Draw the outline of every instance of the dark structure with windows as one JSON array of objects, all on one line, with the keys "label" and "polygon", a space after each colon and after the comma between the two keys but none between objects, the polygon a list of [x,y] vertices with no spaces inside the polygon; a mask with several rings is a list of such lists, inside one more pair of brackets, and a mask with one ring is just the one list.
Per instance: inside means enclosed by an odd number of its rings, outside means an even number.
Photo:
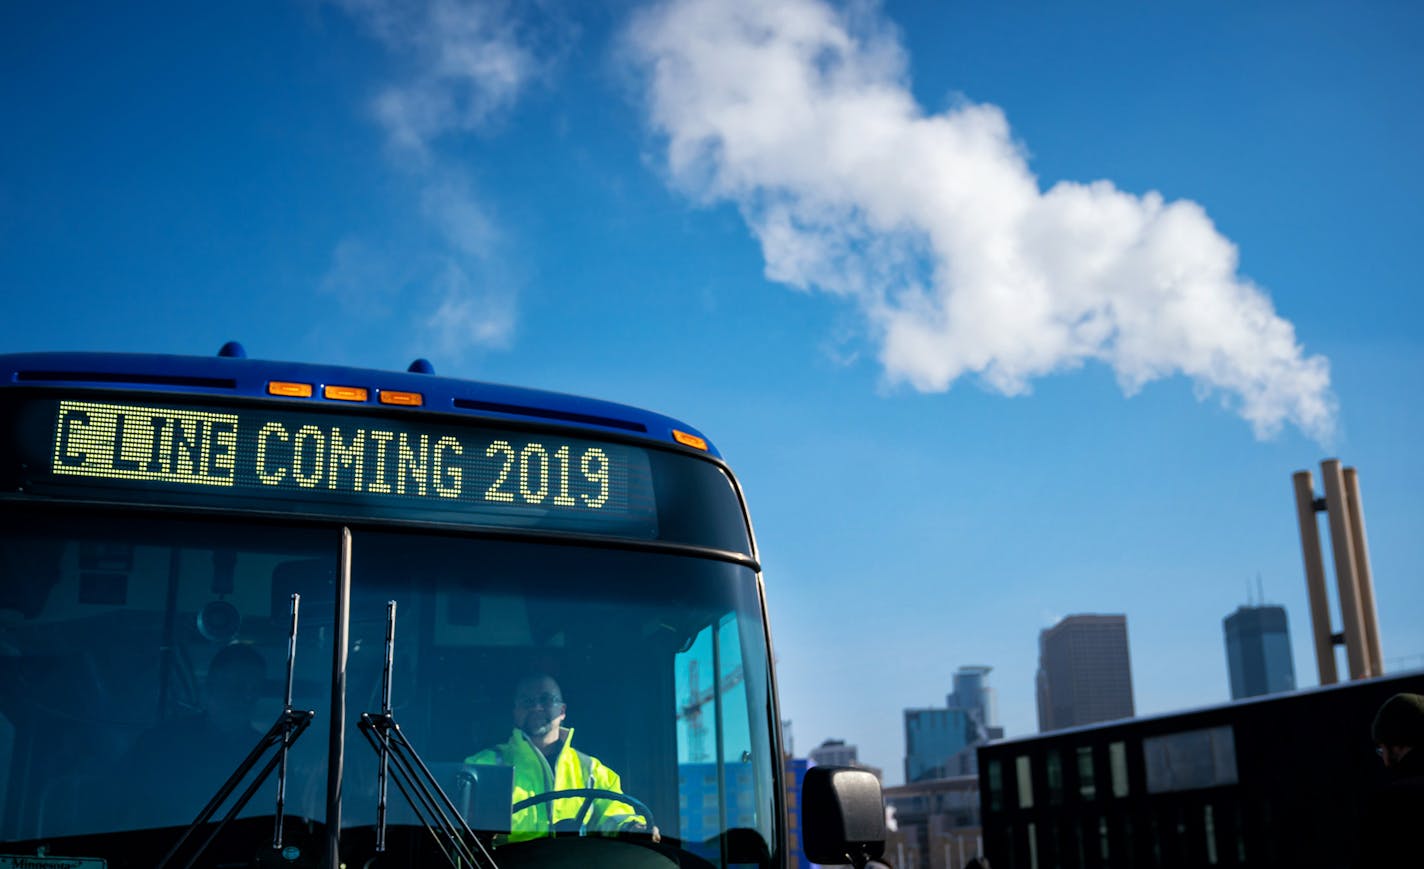
[{"label": "dark structure with windows", "polygon": [[1360,800],[1384,775],[1368,733],[1378,705],[1397,692],[1424,692],[1424,671],[1405,675],[1361,681],[1231,703],[1194,711],[1150,717],[990,744],[979,749],[985,853],[996,869],[1035,869],[1051,867],[1173,867],[1240,866],[1341,867],[1353,864]]}]

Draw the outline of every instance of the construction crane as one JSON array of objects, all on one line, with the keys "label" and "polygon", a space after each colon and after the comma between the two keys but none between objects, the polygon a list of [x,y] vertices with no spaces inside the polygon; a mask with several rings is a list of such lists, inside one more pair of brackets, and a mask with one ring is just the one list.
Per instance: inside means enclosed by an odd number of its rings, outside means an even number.
[{"label": "construction crane", "polygon": [[694,657],[688,664],[687,697],[682,701],[677,717],[685,721],[689,731],[689,762],[704,762],[708,759],[705,745],[706,729],[703,719],[703,707],[713,700],[718,693],[725,694],[744,680],[744,672],[741,664],[724,674],[719,684],[714,688],[700,689],[700,662]]}]

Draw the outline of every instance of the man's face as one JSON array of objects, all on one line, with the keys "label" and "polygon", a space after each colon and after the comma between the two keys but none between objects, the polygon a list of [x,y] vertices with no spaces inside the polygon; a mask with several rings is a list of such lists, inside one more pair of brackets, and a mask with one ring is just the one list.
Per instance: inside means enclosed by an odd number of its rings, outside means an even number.
[{"label": "man's face", "polygon": [[1392,768],[1401,763],[1404,757],[1410,753],[1412,749],[1408,747],[1388,745],[1381,745],[1377,747],[1377,753],[1381,758],[1385,767]]},{"label": "man's face", "polygon": [[551,677],[524,681],[516,688],[513,711],[514,725],[531,737],[536,739],[545,737],[552,731],[557,731],[565,717],[565,707],[559,687]]}]

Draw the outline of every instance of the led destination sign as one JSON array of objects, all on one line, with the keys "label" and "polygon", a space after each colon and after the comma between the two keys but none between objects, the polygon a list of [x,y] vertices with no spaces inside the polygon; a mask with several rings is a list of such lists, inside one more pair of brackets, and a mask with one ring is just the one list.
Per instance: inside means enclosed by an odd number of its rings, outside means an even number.
[{"label": "led destination sign", "polygon": [[201,408],[132,403],[62,400],[47,403],[52,447],[46,461],[52,484],[123,488],[155,493],[183,493],[203,503],[276,499],[285,502],[281,509],[300,510],[292,501],[302,501],[315,511],[428,518],[477,523],[536,525],[650,537],[657,533],[648,457],[635,447],[541,433],[293,412],[263,408]]}]

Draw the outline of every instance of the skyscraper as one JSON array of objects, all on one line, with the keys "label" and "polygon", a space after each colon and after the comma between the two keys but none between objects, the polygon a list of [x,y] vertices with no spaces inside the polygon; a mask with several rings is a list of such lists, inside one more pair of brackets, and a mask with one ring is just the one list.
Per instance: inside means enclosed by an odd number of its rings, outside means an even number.
[{"label": "skyscraper", "polygon": [[905,742],[906,746],[905,765],[905,782],[912,782],[943,777],[946,761],[971,744],[975,734],[969,711],[961,708],[904,709]]},{"label": "skyscraper", "polygon": [[996,702],[993,688],[987,684],[987,677],[993,668],[986,666],[961,666],[953,677],[953,691],[947,698],[948,708],[960,708],[968,710],[978,736],[971,741],[976,743],[1002,737],[1002,729],[998,727]]},{"label": "skyscraper", "polygon": [[1040,662],[1037,677],[1038,712],[1040,731],[1045,732],[1094,722],[1133,717],[1134,707],[1125,615],[1082,614],[1069,616],[1040,633]]},{"label": "skyscraper", "polygon": [[1232,699],[1236,699],[1292,690],[1296,688],[1286,613],[1283,607],[1275,605],[1242,606],[1223,620]]},{"label": "skyscraper", "polygon": [[977,772],[973,746],[992,739],[1003,738],[1003,729],[997,725],[997,712],[992,688],[986,683],[992,668],[985,666],[963,666],[953,675],[953,691],[946,696],[946,708],[904,709],[905,743],[905,779],[907,783]]},{"label": "skyscraper", "polygon": [[819,746],[810,750],[808,757],[815,766],[854,766],[858,764],[858,748],[854,745],[848,745],[844,740],[834,739],[827,739]]},{"label": "skyscraper", "polygon": [[819,747],[809,750],[808,757],[812,766],[846,766],[865,770],[873,773],[877,779],[881,779],[884,771],[879,768],[860,762],[858,758],[858,747],[839,739],[826,739]]}]

